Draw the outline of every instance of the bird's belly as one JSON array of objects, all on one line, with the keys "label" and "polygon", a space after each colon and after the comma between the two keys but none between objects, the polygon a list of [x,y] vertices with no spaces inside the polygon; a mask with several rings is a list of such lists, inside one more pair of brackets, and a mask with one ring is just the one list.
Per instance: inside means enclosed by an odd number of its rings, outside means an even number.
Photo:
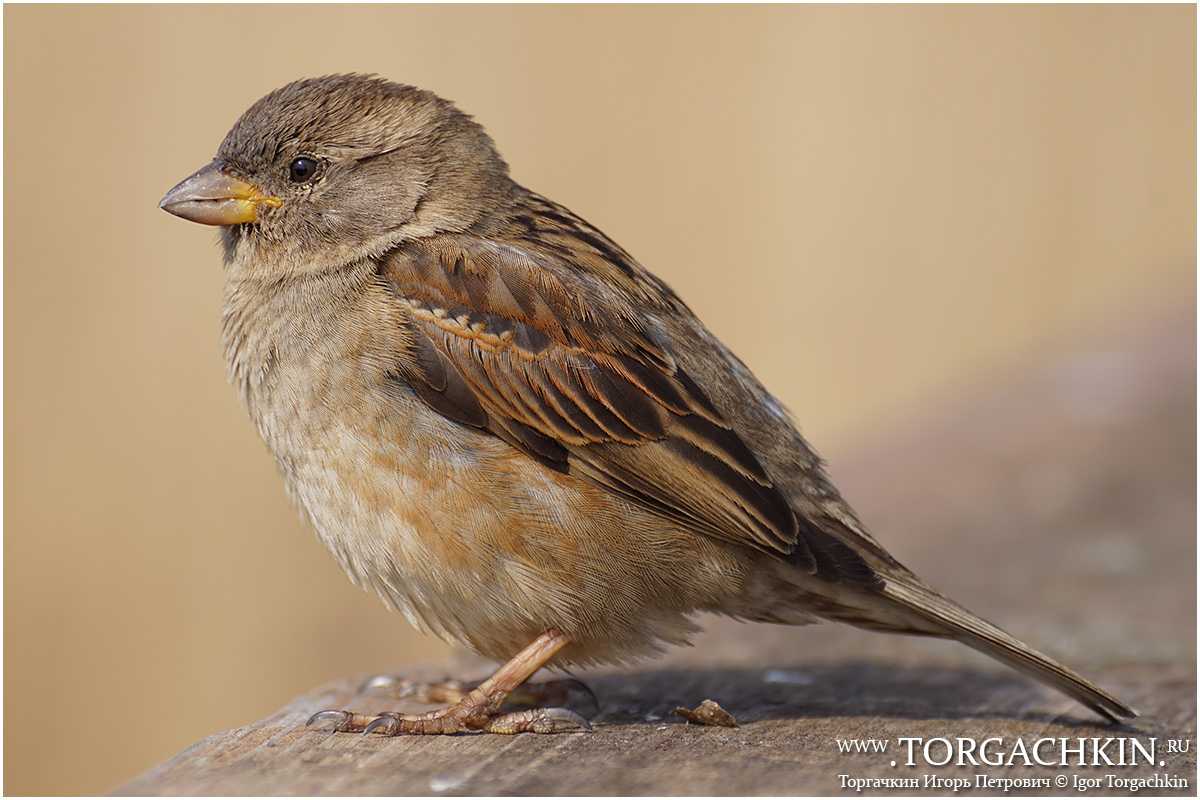
[{"label": "bird's belly", "polygon": [[357,414],[338,413],[314,435],[310,446],[290,457],[289,488],[313,522],[319,535],[357,585],[371,588],[417,626],[497,659],[511,656],[548,627],[558,628],[576,639],[565,658],[575,662],[600,661],[654,650],[658,642],[681,643],[694,628],[687,615],[702,609],[718,610],[743,587],[747,555],[674,526],[582,479],[548,470],[495,438],[448,421],[416,404],[392,397],[377,409],[360,406]]}]

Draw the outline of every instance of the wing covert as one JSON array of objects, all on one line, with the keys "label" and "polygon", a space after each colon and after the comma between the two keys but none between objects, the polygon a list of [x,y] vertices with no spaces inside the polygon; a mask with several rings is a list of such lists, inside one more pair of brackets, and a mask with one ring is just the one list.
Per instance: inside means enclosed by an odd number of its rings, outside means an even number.
[{"label": "wing covert", "polygon": [[816,561],[799,535],[796,515],[748,447],[652,333],[648,319],[610,284],[590,281],[588,272],[565,271],[560,242],[545,250],[521,241],[509,242],[459,235],[425,239],[401,247],[384,257],[377,272],[388,288],[408,305],[413,323],[410,357],[404,360],[403,377],[425,404],[449,419],[491,433],[556,471],[575,473],[657,513],[708,535],[777,553],[815,571]]}]

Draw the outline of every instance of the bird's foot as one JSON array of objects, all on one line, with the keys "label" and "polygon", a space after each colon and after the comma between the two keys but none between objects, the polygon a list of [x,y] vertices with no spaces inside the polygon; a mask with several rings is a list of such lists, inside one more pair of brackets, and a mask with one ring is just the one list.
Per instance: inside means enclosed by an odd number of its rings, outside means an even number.
[{"label": "bird's foot", "polygon": [[[474,731],[501,734],[578,732],[592,730],[589,722],[574,711],[559,707],[538,707],[515,711],[501,711],[507,697],[491,697],[486,690],[475,688],[453,704],[437,710],[421,714],[403,714],[396,712],[385,712],[374,715],[366,715],[344,710],[327,710],[316,713],[308,721],[308,726],[325,728],[340,732],[352,732],[390,736],[405,735],[438,735],[462,733]],[[530,691],[540,689],[544,684],[529,687]],[[436,695],[441,688],[430,690]]]},{"label": "bird's foot", "polygon": [[467,683],[451,679],[434,682],[421,682],[390,674],[383,674],[370,677],[362,683],[359,689],[359,694],[378,694],[397,699],[409,699],[422,703],[436,704],[441,703],[452,704],[461,701],[471,691],[479,687],[480,682]]},{"label": "bird's foot", "polygon": [[[378,694],[397,699],[410,699],[416,702],[432,704],[455,704],[465,699],[469,693],[481,686],[483,682],[466,682],[450,679],[434,682],[421,682],[394,675],[383,674],[372,676],[362,683],[359,690],[359,694]],[[504,705],[523,708],[567,706],[575,694],[584,698],[590,707],[589,719],[599,713],[599,701],[594,691],[585,683],[575,678],[562,678],[539,683],[523,685],[511,691],[504,700]]]},{"label": "bird's foot", "polygon": [[[366,715],[344,710],[324,710],[313,715],[306,724],[342,732],[376,733],[387,736],[453,734],[467,732],[485,732],[501,734],[578,732],[592,730],[587,720],[573,711],[560,707],[540,707],[542,703],[567,702],[572,689],[582,689],[598,712],[598,704],[591,690],[576,679],[565,679],[527,686],[523,683],[569,641],[558,631],[547,631],[485,681],[478,684],[466,684],[454,681],[421,683],[383,676],[370,679],[363,687],[364,691],[384,690],[396,696],[450,704],[443,708],[420,714],[405,714],[394,712]],[[518,711],[504,711],[505,705],[540,705]]]}]

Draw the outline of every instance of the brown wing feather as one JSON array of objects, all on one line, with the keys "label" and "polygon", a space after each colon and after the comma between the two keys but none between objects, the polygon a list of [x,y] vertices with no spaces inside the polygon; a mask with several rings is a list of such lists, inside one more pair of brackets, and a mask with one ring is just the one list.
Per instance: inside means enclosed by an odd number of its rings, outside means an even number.
[{"label": "brown wing feather", "polygon": [[412,309],[412,345],[403,376],[425,403],[451,420],[488,431],[551,468],[583,476],[648,509],[711,536],[777,553],[815,572],[819,564],[800,534],[794,511],[747,446],[652,333],[646,312],[668,313],[682,307],[666,287],[657,284],[618,247],[568,212],[534,197],[531,214],[517,219],[508,235],[488,239],[456,234],[409,243],[380,260],[379,278]]}]

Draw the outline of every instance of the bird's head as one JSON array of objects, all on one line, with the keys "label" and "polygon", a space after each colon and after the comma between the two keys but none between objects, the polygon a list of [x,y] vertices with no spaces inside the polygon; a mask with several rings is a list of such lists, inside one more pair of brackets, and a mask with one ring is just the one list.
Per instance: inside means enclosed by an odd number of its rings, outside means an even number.
[{"label": "bird's head", "polygon": [[298,81],[271,92],[250,107],[227,134],[214,160],[169,191],[159,206],[177,216],[199,223],[222,226],[228,264],[272,276],[336,267],[375,255],[401,240],[470,228],[507,197],[511,186],[506,167],[485,130],[447,101],[423,90],[370,76],[339,75]]}]

